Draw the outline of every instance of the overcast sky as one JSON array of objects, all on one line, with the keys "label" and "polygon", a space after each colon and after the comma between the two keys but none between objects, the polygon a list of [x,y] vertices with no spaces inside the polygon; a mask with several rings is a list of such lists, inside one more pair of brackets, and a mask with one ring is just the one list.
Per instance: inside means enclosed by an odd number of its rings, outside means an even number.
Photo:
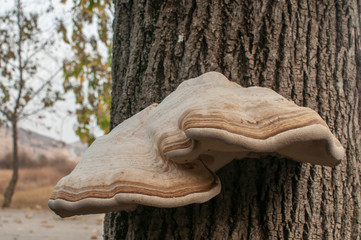
[{"label": "overcast sky", "polygon": [[[62,96],[67,100],[58,102],[54,105],[55,112],[44,111],[38,115],[33,116],[21,121],[19,124],[20,127],[66,142],[71,143],[79,140],[75,134],[76,122],[76,115],[74,114],[75,106],[74,96],[71,92]],[[23,4],[25,7],[26,11],[44,12],[40,15],[39,22],[40,28],[49,36],[56,35],[55,26],[53,19],[57,16],[64,19],[68,19],[68,23],[71,23],[71,12],[70,12],[72,1],[67,1],[68,5],[60,4],[58,0],[51,1],[54,7],[54,11],[50,14],[45,13],[45,9],[50,1],[44,0],[24,0]],[[69,55],[70,51],[59,40],[55,45],[51,53],[52,57],[50,58],[44,55],[40,57],[39,64],[47,67],[39,72],[46,78],[51,72],[55,72],[61,65],[62,59]],[[15,0],[3,0],[0,9],[0,15],[14,6]],[[54,87],[60,91],[62,88],[62,73],[60,72],[55,79],[54,83]],[[101,130],[96,130],[97,136],[102,135]],[[97,128],[94,122],[93,129]],[[69,112],[73,112],[73,114],[69,114]]]}]

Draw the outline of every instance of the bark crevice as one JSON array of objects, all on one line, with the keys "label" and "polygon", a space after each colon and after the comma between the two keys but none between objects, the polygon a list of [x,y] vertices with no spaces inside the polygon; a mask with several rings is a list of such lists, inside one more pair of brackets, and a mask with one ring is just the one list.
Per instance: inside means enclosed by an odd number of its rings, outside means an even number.
[{"label": "bark crevice", "polygon": [[333,169],[301,163],[269,156],[261,159],[247,159],[232,162],[217,173],[222,181],[222,193],[208,202],[174,209],[159,209],[142,206],[130,213],[121,212],[107,214],[105,224],[105,239],[356,239],[361,238],[361,202],[360,177],[361,172],[360,155],[360,113],[361,73],[360,2],[325,1],[316,3],[311,1],[223,1],[217,2],[190,0],[186,1],[132,1],[125,4],[115,0],[113,67],[113,90],[111,127],[115,126],[148,105],[162,100],[184,80],[212,70],[220,71],[232,80],[244,86],[261,85],[272,88],[287,98],[317,111],[346,149],[348,158],[339,166]]}]

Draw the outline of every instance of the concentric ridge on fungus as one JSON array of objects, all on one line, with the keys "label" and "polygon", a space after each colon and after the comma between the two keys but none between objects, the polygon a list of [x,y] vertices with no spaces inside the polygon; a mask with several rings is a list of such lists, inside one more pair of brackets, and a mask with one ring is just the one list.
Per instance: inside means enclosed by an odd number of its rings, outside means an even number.
[{"label": "concentric ridge on fungus", "polygon": [[298,106],[269,89],[258,87],[243,88],[227,79],[220,73],[210,72],[184,82],[172,93],[159,104],[153,104],[114,128],[108,135],[98,138],[89,148],[72,173],[59,181],[49,201],[49,207],[61,216],[66,216],[131,209],[140,204],[158,207],[177,207],[195,203],[203,203],[220,193],[220,182],[214,172],[232,160],[245,158],[249,153],[276,153],[293,159],[297,161],[334,167],[344,158],[344,149],[337,139],[333,136],[326,124],[316,112],[310,109]]}]

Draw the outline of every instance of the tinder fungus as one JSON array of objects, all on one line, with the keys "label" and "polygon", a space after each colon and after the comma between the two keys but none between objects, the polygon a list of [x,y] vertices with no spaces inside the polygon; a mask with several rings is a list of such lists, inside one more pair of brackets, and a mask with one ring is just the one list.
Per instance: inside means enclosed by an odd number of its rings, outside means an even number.
[{"label": "tinder fungus", "polygon": [[108,134],[97,139],[89,148],[71,174],[61,179],[56,186],[49,200],[49,207],[60,216],[66,216],[134,209],[139,204],[157,207],[177,207],[195,203],[203,203],[220,193],[221,184],[214,172],[234,159],[241,159],[253,154],[278,154],[292,159],[296,161],[334,167],[344,158],[344,150],[341,144],[332,134],[326,124],[316,112],[308,108],[298,106],[270,89],[259,87],[244,88],[230,81],[220,73],[210,72],[196,78],[185,81],[172,93],[159,104],[153,104],[120,124]]}]

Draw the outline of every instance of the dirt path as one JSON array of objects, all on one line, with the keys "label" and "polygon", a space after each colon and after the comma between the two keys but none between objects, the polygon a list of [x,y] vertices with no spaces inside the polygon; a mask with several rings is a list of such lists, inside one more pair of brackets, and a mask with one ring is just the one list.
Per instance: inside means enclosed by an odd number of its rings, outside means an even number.
[{"label": "dirt path", "polygon": [[42,210],[27,210],[11,209],[1,210],[0,208],[0,239],[5,240],[61,240],[98,239],[102,239],[103,229],[103,221],[104,215],[102,214],[95,215],[79,216],[63,219],[57,216],[53,212]]}]

